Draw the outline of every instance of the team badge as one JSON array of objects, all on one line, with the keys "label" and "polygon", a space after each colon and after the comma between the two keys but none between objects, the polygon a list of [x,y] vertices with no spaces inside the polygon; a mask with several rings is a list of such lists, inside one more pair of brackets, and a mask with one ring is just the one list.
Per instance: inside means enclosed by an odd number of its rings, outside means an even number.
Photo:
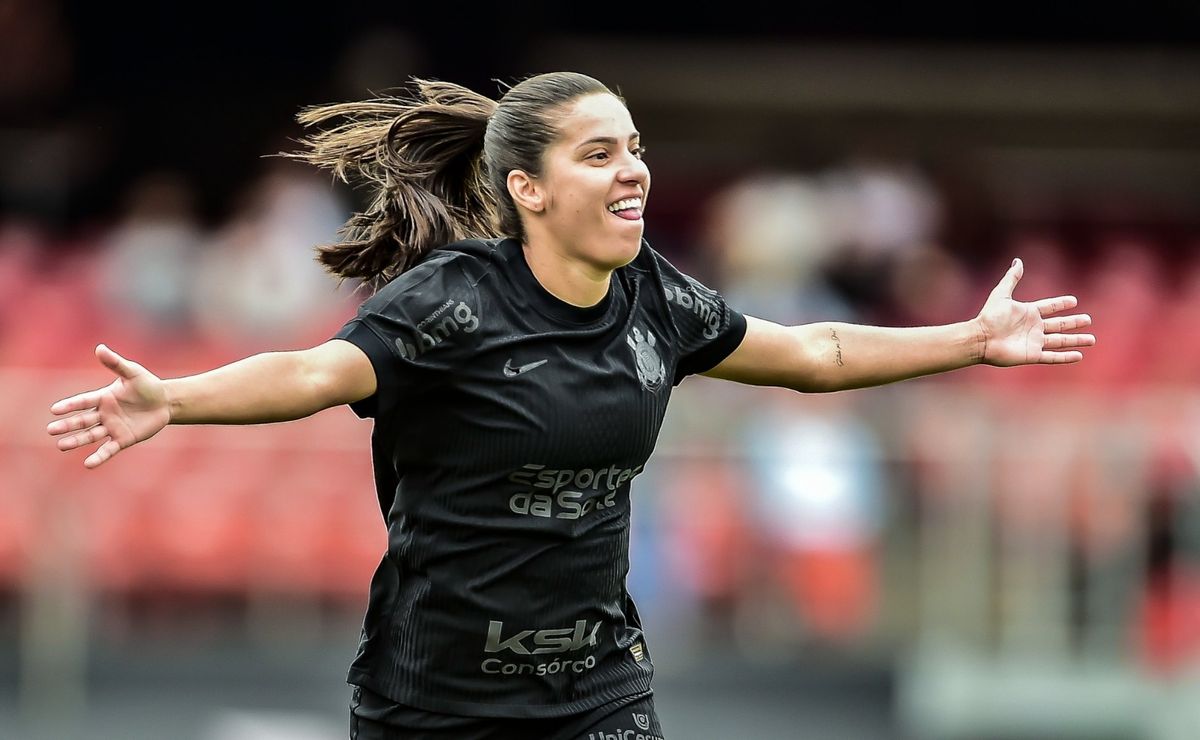
[{"label": "team badge", "polygon": [[657,391],[662,385],[665,378],[665,366],[655,349],[656,339],[648,329],[644,336],[638,328],[634,327],[631,334],[627,335],[627,341],[634,353],[637,372],[641,383],[646,390]]}]

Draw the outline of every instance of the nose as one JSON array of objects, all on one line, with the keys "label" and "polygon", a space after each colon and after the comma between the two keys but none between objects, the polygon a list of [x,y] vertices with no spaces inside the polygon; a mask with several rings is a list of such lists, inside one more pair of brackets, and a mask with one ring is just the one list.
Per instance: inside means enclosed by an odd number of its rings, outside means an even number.
[{"label": "nose", "polygon": [[640,184],[645,190],[648,186],[650,177],[648,167],[644,160],[637,157],[631,153],[627,153],[623,155],[622,165],[618,173],[618,177],[622,183]]}]

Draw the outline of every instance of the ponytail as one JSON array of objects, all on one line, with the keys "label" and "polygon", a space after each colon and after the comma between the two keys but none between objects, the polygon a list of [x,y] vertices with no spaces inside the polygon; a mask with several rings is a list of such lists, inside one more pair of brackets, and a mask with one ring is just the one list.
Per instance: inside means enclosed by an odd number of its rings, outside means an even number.
[{"label": "ponytail", "polygon": [[336,122],[329,128],[299,141],[306,150],[282,155],[331,170],[344,184],[372,187],[374,196],[366,211],[354,214],[339,231],[340,243],[318,247],[318,259],[334,276],[358,279],[374,291],[421,260],[432,249],[465,238],[513,237],[524,242],[526,235],[522,217],[507,190],[506,177],[515,169],[540,177],[547,148],[559,137],[559,113],[572,101],[589,94],[614,94],[591,76],[571,72],[554,72],[529,77],[507,90],[499,102],[455,84],[414,78],[416,99],[393,97],[307,108],[297,118],[305,127]]},{"label": "ponytail", "polygon": [[420,261],[431,249],[460,239],[495,235],[499,220],[499,206],[481,156],[488,124],[499,103],[456,84],[414,78],[418,94],[415,100],[388,96],[366,101],[311,107],[300,112],[298,122],[309,127],[339,121],[334,126],[299,140],[305,151],[282,154],[332,171],[336,178],[352,187],[367,186],[375,192],[365,211],[355,214],[341,227],[338,244],[318,246],[318,259],[327,270],[341,279],[360,279],[373,291]]}]

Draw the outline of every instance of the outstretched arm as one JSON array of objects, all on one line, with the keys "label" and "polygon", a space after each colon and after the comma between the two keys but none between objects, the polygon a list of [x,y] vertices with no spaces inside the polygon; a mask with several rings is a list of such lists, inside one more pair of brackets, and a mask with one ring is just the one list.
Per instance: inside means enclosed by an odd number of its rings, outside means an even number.
[{"label": "outstretched arm", "polygon": [[737,349],[705,375],[751,384],[780,386],[806,392],[826,392],[874,386],[983,363],[998,366],[1074,363],[1084,357],[1079,349],[1096,343],[1092,334],[1068,333],[1092,325],[1088,314],[1052,317],[1077,305],[1074,296],[1063,296],[1026,303],[1013,300],[1012,294],[1024,271],[1020,260],[1016,260],[991,293],[977,318],[943,326],[892,328],[828,322],[788,327],[747,316],[747,334]]},{"label": "outstretched arm", "polygon": [[198,375],[165,380],[172,424],[252,424],[296,420],[330,407],[360,400],[375,392],[376,382],[374,370],[366,354],[353,343],[336,339],[306,350],[258,354]]},{"label": "outstretched arm", "polygon": [[108,386],[60,400],[51,406],[51,414],[72,416],[49,423],[47,432],[59,437],[58,448],[64,451],[99,442],[101,446],[85,459],[85,466],[93,469],[126,448],[153,436],[168,424],[253,424],[299,419],[329,407],[360,400],[375,392],[376,376],[368,357],[354,345],[342,340],[333,340],[306,350],[258,354],[201,374],[163,381],[142,366],[99,344],[96,349],[97,359],[118,377]]}]

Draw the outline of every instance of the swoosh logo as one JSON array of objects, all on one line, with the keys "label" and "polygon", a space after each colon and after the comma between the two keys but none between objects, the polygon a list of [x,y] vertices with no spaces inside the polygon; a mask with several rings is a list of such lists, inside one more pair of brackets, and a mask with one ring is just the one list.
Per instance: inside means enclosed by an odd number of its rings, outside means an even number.
[{"label": "swoosh logo", "polygon": [[515,377],[539,367],[547,363],[547,359],[542,360],[513,368],[511,359],[506,361],[503,370],[506,377]]}]

